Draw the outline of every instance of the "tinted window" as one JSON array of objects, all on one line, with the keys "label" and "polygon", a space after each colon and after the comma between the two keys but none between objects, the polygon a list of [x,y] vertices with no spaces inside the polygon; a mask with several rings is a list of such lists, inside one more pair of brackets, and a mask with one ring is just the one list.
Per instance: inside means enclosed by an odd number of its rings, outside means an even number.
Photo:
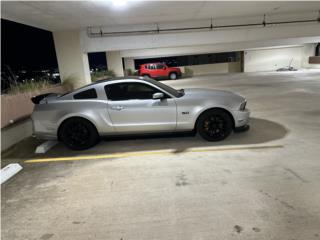
[{"label": "tinted window", "polygon": [[106,85],[105,88],[106,93],[109,100],[117,101],[135,99],[152,99],[154,93],[161,92],[161,91],[146,84],[140,83],[118,83],[116,84]]},{"label": "tinted window", "polygon": [[149,65],[149,69],[152,70],[156,69],[155,65]]},{"label": "tinted window", "polygon": [[175,89],[158,81],[148,78],[150,79],[145,79],[145,81],[150,83],[171,94],[176,97],[180,97],[184,95],[182,95]]},{"label": "tinted window", "polygon": [[162,64],[157,64],[156,68],[157,66],[157,69],[164,69],[164,65]]},{"label": "tinted window", "polygon": [[76,94],[72,97],[75,99],[93,99],[97,98],[97,94],[95,89],[91,88],[93,89],[89,89]]}]

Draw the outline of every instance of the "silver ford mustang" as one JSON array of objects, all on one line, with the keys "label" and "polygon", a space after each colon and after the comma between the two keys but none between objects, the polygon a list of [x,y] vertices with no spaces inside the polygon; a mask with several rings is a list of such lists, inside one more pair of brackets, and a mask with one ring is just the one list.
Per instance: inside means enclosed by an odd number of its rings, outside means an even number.
[{"label": "silver ford mustang", "polygon": [[89,148],[95,145],[101,136],[172,132],[196,131],[207,141],[219,141],[224,139],[234,130],[247,130],[250,112],[246,108],[246,99],[231,92],[219,90],[203,89],[183,89],[177,90],[155,80],[143,78],[128,77],[99,81],[64,95],[52,94],[44,94],[31,98],[35,105],[32,117],[35,135],[41,139],[58,139],[71,149],[80,150]]}]

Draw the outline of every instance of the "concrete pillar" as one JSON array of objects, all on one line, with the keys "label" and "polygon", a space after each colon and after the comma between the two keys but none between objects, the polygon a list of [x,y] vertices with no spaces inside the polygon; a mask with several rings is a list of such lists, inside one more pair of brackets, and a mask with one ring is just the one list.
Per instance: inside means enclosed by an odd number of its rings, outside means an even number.
[{"label": "concrete pillar", "polygon": [[53,33],[54,41],[58,63],[60,75],[62,82],[66,81],[70,81],[75,88],[77,88],[85,85],[91,83],[91,79],[90,72],[89,68],[88,55],[82,51],[80,40],[80,31],[57,31]]},{"label": "concrete pillar", "polygon": [[124,65],[126,70],[131,69],[133,72],[135,69],[134,58],[124,58]]},{"label": "concrete pillar", "polygon": [[106,52],[107,63],[107,67],[109,71],[110,70],[114,71],[115,75],[119,77],[125,76],[124,75],[124,74],[122,62],[122,58],[120,54],[120,51],[109,51],[111,52]]},{"label": "concrete pillar", "polygon": [[315,56],[315,50],[317,43],[308,43],[303,45],[302,54],[302,65],[304,68],[319,69],[320,69],[320,64],[309,64],[309,57],[311,57]]}]

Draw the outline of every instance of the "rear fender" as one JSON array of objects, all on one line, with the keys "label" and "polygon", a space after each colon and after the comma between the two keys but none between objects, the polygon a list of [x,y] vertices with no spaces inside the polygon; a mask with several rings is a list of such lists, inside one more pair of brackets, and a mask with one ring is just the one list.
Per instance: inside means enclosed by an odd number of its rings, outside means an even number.
[{"label": "rear fender", "polygon": [[93,119],[86,115],[82,114],[69,114],[67,115],[66,115],[58,121],[56,132],[57,135],[59,130],[59,129],[62,123],[66,120],[70,118],[76,117],[85,119],[92,123],[96,128],[98,131],[99,133],[99,130],[97,126],[98,126],[94,119]]}]

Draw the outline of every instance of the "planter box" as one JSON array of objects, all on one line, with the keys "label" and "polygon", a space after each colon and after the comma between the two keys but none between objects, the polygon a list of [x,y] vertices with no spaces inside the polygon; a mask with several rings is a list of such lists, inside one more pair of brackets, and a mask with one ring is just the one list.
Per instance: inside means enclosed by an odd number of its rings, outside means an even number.
[{"label": "planter box", "polygon": [[41,94],[46,93],[64,93],[68,91],[62,85],[57,85],[50,88],[44,89],[37,91],[22,93],[17,94],[13,95],[1,95],[1,128],[8,126],[13,123],[22,119],[26,118],[30,116],[33,110],[34,105],[31,100],[31,97]]},{"label": "planter box", "polygon": [[309,64],[320,64],[320,56],[311,56],[313,57],[309,57]]}]

